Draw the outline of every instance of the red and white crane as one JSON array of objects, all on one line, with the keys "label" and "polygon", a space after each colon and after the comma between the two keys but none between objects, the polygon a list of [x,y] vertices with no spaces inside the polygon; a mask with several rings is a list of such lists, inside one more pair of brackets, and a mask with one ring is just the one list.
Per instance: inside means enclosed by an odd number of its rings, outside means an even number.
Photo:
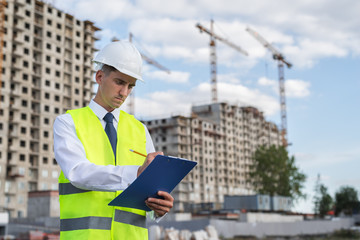
[{"label": "red and white crane", "polygon": [[210,35],[210,66],[211,78],[212,98],[212,102],[215,103],[218,101],[217,90],[217,68],[216,45],[215,40],[219,40],[238,51],[247,56],[248,56],[248,53],[240,47],[236,45],[224,38],[214,33],[213,26],[214,21],[212,19],[211,21],[210,30],[204,27],[198,23],[196,26],[200,31],[201,33],[204,32]]},{"label": "red and white crane", "polygon": [[292,68],[292,64],[286,60],[284,56],[267,41],[263,38],[260,34],[248,27],[245,29],[256,39],[266,48],[272,53],[272,58],[278,62],[279,85],[280,98],[281,114],[281,132],[282,142],[283,146],[287,147],[289,145],[287,137],[287,124],[286,101],[285,90],[284,67],[284,63],[288,68]]}]

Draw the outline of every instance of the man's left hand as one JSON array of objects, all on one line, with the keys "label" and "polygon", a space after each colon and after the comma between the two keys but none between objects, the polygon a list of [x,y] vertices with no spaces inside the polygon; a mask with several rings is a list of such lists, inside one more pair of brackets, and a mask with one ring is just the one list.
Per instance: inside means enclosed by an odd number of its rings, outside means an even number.
[{"label": "man's left hand", "polygon": [[145,202],[148,207],[155,212],[155,213],[157,217],[161,217],[170,211],[170,210],[173,206],[174,199],[169,193],[162,191],[158,191],[158,195],[164,198],[165,199],[152,198],[148,198]]}]

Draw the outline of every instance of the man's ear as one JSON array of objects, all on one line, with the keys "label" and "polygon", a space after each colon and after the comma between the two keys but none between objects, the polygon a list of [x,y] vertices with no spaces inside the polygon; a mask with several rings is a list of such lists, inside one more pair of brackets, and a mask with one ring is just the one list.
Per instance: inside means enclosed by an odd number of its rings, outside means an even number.
[{"label": "man's ear", "polygon": [[96,82],[100,85],[100,84],[102,81],[104,76],[104,72],[102,70],[98,70],[96,73],[95,78]]}]

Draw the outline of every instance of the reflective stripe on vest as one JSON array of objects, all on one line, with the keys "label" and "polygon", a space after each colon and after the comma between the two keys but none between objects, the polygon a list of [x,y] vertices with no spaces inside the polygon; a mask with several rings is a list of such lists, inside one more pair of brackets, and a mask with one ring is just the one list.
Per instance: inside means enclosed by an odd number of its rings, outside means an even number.
[{"label": "reflective stripe on vest", "polygon": [[114,221],[121,223],[130,224],[139,227],[146,228],[146,216],[142,216],[134,213],[123,211],[116,209],[115,212]]},{"label": "reflective stripe on vest", "polygon": [[[111,230],[111,226],[112,218],[108,217],[81,217],[83,218],[61,219],[60,222],[60,231],[67,231],[87,229]],[[115,212],[114,221],[122,223],[133,225],[139,227],[146,228],[146,217],[136,214],[129,212],[123,211],[116,209]]]},{"label": "reflective stripe on vest", "polygon": [[59,183],[59,195],[63,195],[79,193],[88,192],[91,190],[86,190],[80,189],[74,186],[70,183]]},{"label": "reflective stripe on vest", "polygon": [[106,217],[95,217],[90,217],[75,218],[69,219],[61,219],[60,222],[60,231],[70,231],[74,230],[91,229],[107,230],[111,230],[111,228],[112,218]]}]

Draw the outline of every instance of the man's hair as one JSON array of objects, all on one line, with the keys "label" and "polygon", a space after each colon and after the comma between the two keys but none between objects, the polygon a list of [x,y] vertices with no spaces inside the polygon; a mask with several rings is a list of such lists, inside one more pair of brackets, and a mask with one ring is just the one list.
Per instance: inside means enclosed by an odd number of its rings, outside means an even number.
[{"label": "man's hair", "polygon": [[105,76],[107,76],[113,71],[117,71],[117,69],[111,66],[104,64],[101,69],[101,72],[102,70],[105,74]]}]

